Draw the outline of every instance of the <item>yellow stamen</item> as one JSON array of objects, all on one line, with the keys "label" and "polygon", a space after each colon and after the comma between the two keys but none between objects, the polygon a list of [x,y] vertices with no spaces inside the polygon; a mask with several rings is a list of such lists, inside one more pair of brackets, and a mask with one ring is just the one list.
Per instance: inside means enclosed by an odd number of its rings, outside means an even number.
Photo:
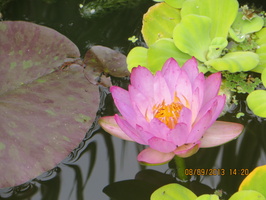
[{"label": "yellow stamen", "polygon": [[175,94],[174,101],[170,104],[166,105],[164,99],[162,103],[158,104],[153,106],[153,109],[154,117],[158,119],[165,124],[171,129],[173,129],[178,122],[179,116],[180,116],[180,112],[184,106],[183,105],[180,101],[180,100]]}]

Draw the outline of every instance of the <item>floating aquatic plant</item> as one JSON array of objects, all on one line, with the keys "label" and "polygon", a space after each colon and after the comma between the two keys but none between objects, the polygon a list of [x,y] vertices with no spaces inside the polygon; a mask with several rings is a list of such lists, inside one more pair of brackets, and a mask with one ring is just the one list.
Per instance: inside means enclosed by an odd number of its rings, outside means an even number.
[{"label": "floating aquatic plant", "polygon": [[[266,170],[266,166],[264,165],[265,166],[260,166],[255,168],[242,182],[239,187],[239,190],[230,197],[229,200],[251,200],[249,199],[256,200],[265,200],[266,193],[265,190]],[[192,191],[181,185],[176,183],[172,183],[163,186],[153,192],[151,196],[151,200],[162,200],[160,199],[169,200],[183,199],[190,200],[218,200],[220,199],[216,191],[216,194],[204,194],[200,196],[197,197]]]},{"label": "floating aquatic plant", "polygon": [[[154,73],[161,69],[162,65],[168,58],[173,57],[182,65],[193,55],[198,61],[200,71],[205,73],[208,72],[214,73],[218,71],[228,71],[225,74],[250,71],[262,73],[266,65],[266,28],[264,28],[264,12],[258,12],[254,9],[250,9],[247,5],[239,7],[237,0],[226,0],[222,1],[216,0],[176,0],[178,1],[169,0],[161,1],[151,7],[143,17],[142,35],[148,47],[136,47],[131,50],[127,57],[127,61],[129,70],[140,65],[146,67]],[[248,93],[253,92],[260,81],[256,78],[254,84],[248,83],[246,88],[242,87],[243,91]],[[238,86],[230,88],[231,90],[240,91]],[[249,106],[253,111],[253,101],[249,101]],[[259,96],[262,96],[262,91],[255,93]],[[227,83],[227,85],[233,86],[233,84]],[[266,115],[257,114],[261,117]],[[225,76],[225,83],[227,81]]]},{"label": "floating aquatic plant", "polygon": [[53,168],[71,153],[80,143],[94,120],[99,104],[99,91],[94,77],[102,73],[118,76],[124,76],[128,74],[125,61],[127,57],[106,47],[98,46],[92,47],[85,56],[84,63],[80,58],[80,54],[76,45],[67,38],[53,29],[28,22],[18,21],[1,21],[0,26],[0,83],[1,87],[0,94],[0,173],[0,188],[18,185],[30,180]]}]

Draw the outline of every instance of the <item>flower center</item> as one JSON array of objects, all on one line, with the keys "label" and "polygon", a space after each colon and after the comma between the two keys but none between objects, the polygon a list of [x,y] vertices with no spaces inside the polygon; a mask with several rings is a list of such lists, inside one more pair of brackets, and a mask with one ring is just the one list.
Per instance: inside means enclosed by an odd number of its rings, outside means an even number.
[{"label": "flower center", "polygon": [[180,114],[181,109],[182,111],[183,106],[182,102],[181,104],[179,98],[175,96],[174,101],[170,104],[166,105],[164,99],[163,102],[157,105],[154,105],[153,108],[154,117],[158,119],[165,124],[171,129],[173,129],[178,122],[178,121]]}]

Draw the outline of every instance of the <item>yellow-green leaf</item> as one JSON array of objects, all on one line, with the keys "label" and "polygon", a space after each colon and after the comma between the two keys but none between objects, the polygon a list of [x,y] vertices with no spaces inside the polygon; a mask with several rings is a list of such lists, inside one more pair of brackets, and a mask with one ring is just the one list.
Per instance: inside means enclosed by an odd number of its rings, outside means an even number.
[{"label": "yellow-green leaf", "polygon": [[[266,91],[264,90],[255,90],[248,95],[247,100],[247,104],[250,109],[255,115],[266,118]],[[266,179],[266,176],[265,177]]]},{"label": "yellow-green leaf", "polygon": [[227,54],[224,57],[211,60],[210,60],[204,63],[209,66],[210,66],[219,71],[227,70],[228,71],[234,73],[234,72],[247,71],[251,70],[257,66],[259,62],[259,57],[256,53],[250,52],[231,52]]},{"label": "yellow-green leaf", "polygon": [[210,34],[211,26],[211,19],[207,17],[198,15],[190,14],[192,15],[187,15],[183,17],[181,22],[176,26],[173,32],[173,36],[174,42],[178,49],[179,49],[183,52],[195,57],[199,60],[203,62],[206,61],[206,58],[209,46],[211,42]]},{"label": "yellow-green leaf", "polygon": [[148,49],[147,68],[148,68],[154,73],[162,68],[163,65],[166,61],[168,59],[171,57],[173,57],[178,63],[181,67],[189,58],[190,60],[191,56],[180,51],[175,45],[172,39],[168,39],[164,38],[157,41]]},{"label": "yellow-green leaf", "polygon": [[266,188],[265,190],[266,184],[266,165],[264,165],[262,166],[256,167],[242,182],[239,187],[239,191],[248,190],[252,190],[256,191],[260,193],[265,197],[266,197]]},{"label": "yellow-green leaf", "polygon": [[143,47],[134,47],[129,53],[126,60],[127,64],[128,70],[131,71],[133,67],[136,67],[140,65],[140,66],[147,67],[147,53],[148,49]]},{"label": "yellow-green leaf", "polygon": [[172,7],[165,3],[158,3],[153,6],[149,8],[148,12],[143,16],[143,20],[142,33],[145,41],[148,46],[152,45],[154,42],[161,38],[172,38],[172,33],[175,26],[179,23],[181,18],[180,15],[180,10]]},{"label": "yellow-green leaf", "polygon": [[197,197],[193,192],[181,185],[174,183],[166,185],[162,187],[161,187],[154,192],[152,194],[150,200],[175,200],[179,199],[186,200],[195,200]]},{"label": "yellow-green leaf", "polygon": [[238,10],[239,5],[237,1],[238,0],[188,0],[183,3],[182,8],[181,14],[182,18],[187,15],[191,14],[195,14],[203,16],[209,17],[212,21],[211,33],[210,34],[212,39],[216,37],[222,37],[227,38],[228,32],[230,27],[234,21],[236,17]]},{"label": "yellow-green leaf", "polygon": [[259,192],[252,190],[241,190],[243,191],[239,191],[232,195],[230,199],[228,200],[265,200],[265,197]]}]

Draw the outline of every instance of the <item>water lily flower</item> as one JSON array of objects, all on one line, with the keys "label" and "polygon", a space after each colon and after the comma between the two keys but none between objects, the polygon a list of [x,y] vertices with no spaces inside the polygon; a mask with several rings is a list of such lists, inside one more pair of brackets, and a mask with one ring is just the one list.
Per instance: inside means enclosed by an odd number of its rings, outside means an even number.
[{"label": "water lily flower", "polygon": [[199,148],[206,148],[220,145],[229,141],[237,137],[243,131],[243,125],[236,123],[220,121],[215,121],[223,110],[225,103],[226,95],[218,95],[221,82],[221,73],[215,73],[206,78],[203,73],[199,73],[196,58],[189,59],[181,68],[178,64],[172,57],[166,61],[161,71],[157,71],[154,76],[147,68],[139,66],[133,69],[130,77],[131,83],[128,88],[128,91],[116,86],[110,88],[115,104],[122,115],[117,115],[102,117],[99,122],[103,129],[113,135],[129,141],[133,141],[149,147],[140,152],[137,158],[139,162],[154,164],[159,164],[168,162],[176,155],[180,157],[188,157],[196,153]]}]

